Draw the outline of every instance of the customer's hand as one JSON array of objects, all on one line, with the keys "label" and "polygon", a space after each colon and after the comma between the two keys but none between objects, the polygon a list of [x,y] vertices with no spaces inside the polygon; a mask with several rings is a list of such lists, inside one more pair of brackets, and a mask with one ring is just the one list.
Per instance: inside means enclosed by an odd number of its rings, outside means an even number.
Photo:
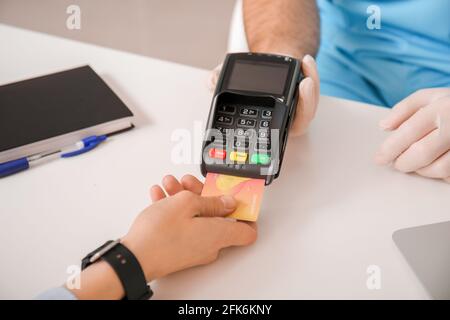
[{"label": "customer's hand", "polygon": [[426,177],[443,179],[450,183],[450,88],[436,88],[419,90],[398,103],[392,110],[389,116],[380,122],[382,129],[394,131],[381,146],[375,157],[376,162],[382,165],[392,163],[396,169],[405,172],[414,172]]},{"label": "customer's hand", "polygon": [[[302,71],[305,77],[299,86],[299,91],[300,95],[295,118],[290,132],[290,136],[299,136],[305,133],[314,117],[319,102],[320,90],[320,83],[319,76],[315,60],[311,55],[305,55],[302,61]],[[222,67],[222,65],[218,65],[212,72],[210,77],[209,86],[211,90],[214,90]]]},{"label": "customer's hand", "polygon": [[169,197],[167,197],[161,187],[155,185],[151,190],[151,196],[154,203],[139,215],[122,241],[136,256],[143,268],[148,281],[153,280],[183,269],[212,262],[217,258],[220,250],[227,247],[248,245],[256,241],[257,231],[253,225],[224,218],[236,209],[237,203],[231,196],[213,197],[203,197],[199,195],[202,188],[202,183],[192,176],[186,176],[179,183],[173,176],[168,176],[163,179],[163,186]]},{"label": "customer's hand", "polygon": [[[143,269],[147,282],[183,269],[212,262],[217,258],[220,250],[227,247],[249,245],[256,240],[257,233],[255,225],[224,218],[235,210],[237,203],[231,196],[215,197],[201,197],[202,183],[194,177],[187,175],[179,182],[172,176],[167,176],[163,179],[162,188],[158,186],[153,186],[150,193],[154,203],[148,207],[136,218],[129,231],[120,241],[134,253]],[[107,262],[101,260],[86,268],[81,274],[81,287],[69,289],[80,299],[121,299],[125,293],[119,278]]]}]

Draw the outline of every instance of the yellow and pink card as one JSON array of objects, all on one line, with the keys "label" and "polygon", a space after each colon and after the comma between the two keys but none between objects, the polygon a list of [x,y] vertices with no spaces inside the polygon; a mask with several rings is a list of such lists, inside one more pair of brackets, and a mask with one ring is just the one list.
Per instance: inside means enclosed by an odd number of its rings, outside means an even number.
[{"label": "yellow and pink card", "polygon": [[264,190],[265,181],[262,179],[255,179],[240,177],[226,175],[214,173],[207,173],[206,180],[202,192],[202,196],[211,196],[232,195],[238,202],[238,207],[229,217],[239,220],[252,221],[256,221],[258,217]]}]

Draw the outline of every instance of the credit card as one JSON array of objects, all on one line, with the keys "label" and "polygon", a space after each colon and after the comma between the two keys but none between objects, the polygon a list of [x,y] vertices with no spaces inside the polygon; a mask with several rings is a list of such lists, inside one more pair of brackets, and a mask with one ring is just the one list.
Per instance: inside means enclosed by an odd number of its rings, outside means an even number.
[{"label": "credit card", "polygon": [[265,181],[262,179],[253,179],[226,175],[214,173],[208,173],[206,179],[201,196],[211,196],[232,195],[238,202],[238,207],[229,217],[239,220],[250,221],[256,221],[258,217],[264,190]]}]

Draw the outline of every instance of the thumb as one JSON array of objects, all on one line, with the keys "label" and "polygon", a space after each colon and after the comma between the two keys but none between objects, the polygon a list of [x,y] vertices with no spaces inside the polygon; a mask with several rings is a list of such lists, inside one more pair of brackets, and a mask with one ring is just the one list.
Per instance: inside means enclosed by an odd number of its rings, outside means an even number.
[{"label": "thumb", "polygon": [[314,84],[313,80],[309,76],[300,83],[299,92],[299,100],[295,117],[292,125],[291,132],[292,136],[299,136],[305,133],[310,123],[314,117],[316,110],[316,100],[314,94]]},{"label": "thumb", "polygon": [[197,203],[197,209],[198,215],[205,217],[219,217],[226,216],[230,214],[235,210],[237,206],[237,202],[232,196],[228,195],[224,195],[219,197],[199,197],[199,201]]},{"label": "thumb", "polygon": [[222,64],[220,64],[212,70],[209,76],[208,83],[208,89],[212,92],[214,91],[220,74],[222,68]]}]

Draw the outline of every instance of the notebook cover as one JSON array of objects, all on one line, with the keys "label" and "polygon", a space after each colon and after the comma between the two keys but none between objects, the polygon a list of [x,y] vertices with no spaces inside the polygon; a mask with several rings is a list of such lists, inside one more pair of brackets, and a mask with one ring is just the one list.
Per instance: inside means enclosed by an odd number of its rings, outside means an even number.
[{"label": "notebook cover", "polygon": [[88,65],[79,68],[5,85],[0,87],[0,152],[61,135],[91,127],[111,121],[133,116],[132,112],[128,108],[97,74]]}]

